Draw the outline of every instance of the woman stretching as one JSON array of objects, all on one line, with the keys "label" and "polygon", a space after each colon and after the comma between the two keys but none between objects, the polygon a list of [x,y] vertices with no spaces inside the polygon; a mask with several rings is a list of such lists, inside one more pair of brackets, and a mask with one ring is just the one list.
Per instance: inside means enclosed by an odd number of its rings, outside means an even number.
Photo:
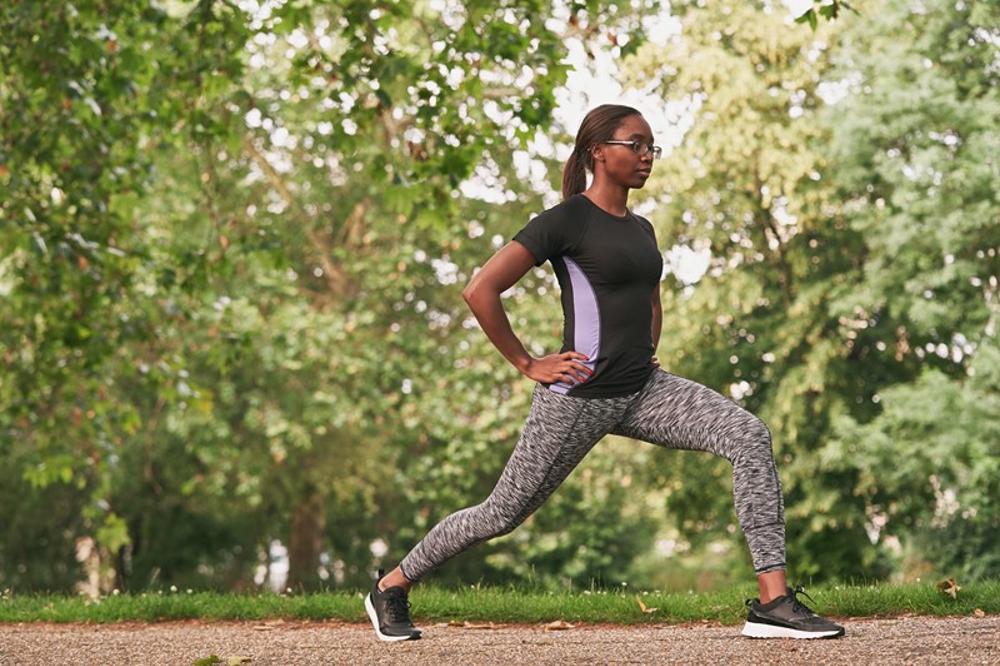
[{"label": "woman stretching", "polygon": [[[437,524],[394,570],[376,581],[365,603],[378,637],[385,642],[420,638],[409,617],[408,591],[422,577],[472,546],[512,531],[538,509],[604,435],[615,434],[674,449],[709,451],[732,462],[735,509],[759,580],[760,598],[747,602],[750,609],[742,635],[760,638],[829,638],[844,635],[844,628],[813,613],[786,584],[783,498],[773,456],[769,430],[760,420],[713,390],[661,370],[655,355],[662,319],[659,285],[663,264],[651,224],[627,209],[629,190],[643,187],[661,150],[654,145],[650,126],[636,109],[619,105],[602,105],[589,112],[580,126],[573,151],[564,168],[562,186],[564,201],[534,218],[475,275],[462,294],[487,336],[509,363],[537,383],[522,434],[494,490],[482,504],[456,512]],[[560,286],[565,325],[561,352],[534,359],[513,332],[500,295],[545,260],[551,262]],[[586,170],[594,174],[590,188],[586,187]]]}]

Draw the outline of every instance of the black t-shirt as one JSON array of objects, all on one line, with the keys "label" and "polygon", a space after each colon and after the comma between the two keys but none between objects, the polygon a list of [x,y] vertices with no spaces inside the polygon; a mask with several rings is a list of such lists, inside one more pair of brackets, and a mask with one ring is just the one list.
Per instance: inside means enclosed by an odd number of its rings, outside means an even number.
[{"label": "black t-shirt", "polygon": [[564,320],[562,353],[573,349],[591,359],[584,363],[595,373],[584,383],[563,381],[548,385],[552,391],[578,397],[598,398],[621,396],[640,390],[652,371],[651,358],[654,350],[651,336],[652,294],[662,275],[662,258],[657,247],[654,230],[648,220],[628,212],[620,218],[601,209],[583,194],[577,194],[535,217],[512,238],[531,251],[538,265],[550,260],[560,285]]}]

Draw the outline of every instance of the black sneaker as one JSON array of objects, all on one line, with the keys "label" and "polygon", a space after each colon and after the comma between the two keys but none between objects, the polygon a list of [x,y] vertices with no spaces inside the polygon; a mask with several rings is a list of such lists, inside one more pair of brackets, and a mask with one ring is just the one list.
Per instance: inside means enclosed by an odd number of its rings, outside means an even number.
[{"label": "black sneaker", "polygon": [[391,587],[383,591],[379,589],[379,582],[385,574],[381,569],[371,591],[365,600],[365,606],[379,639],[383,641],[394,641],[415,640],[421,638],[421,632],[414,627],[409,616],[409,604],[407,592],[401,587]]},{"label": "black sneaker", "polygon": [[788,638],[801,639],[834,638],[845,635],[844,628],[818,615],[798,600],[798,594],[802,594],[811,599],[800,586],[793,589],[788,588],[785,595],[777,598],[766,604],[761,604],[758,599],[748,599],[745,604],[750,608],[748,617],[741,635],[753,638]]}]

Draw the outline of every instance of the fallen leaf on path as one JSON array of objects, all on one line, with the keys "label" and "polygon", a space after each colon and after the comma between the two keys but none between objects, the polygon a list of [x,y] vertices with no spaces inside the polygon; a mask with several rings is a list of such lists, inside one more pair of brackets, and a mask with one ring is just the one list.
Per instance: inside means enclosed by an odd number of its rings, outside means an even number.
[{"label": "fallen leaf on path", "polygon": [[544,627],[546,631],[571,630],[570,629],[575,629],[574,625],[561,620],[555,621],[548,624]]},{"label": "fallen leaf on path", "polygon": [[278,619],[279,620],[268,621],[258,625],[253,626],[252,629],[256,631],[268,631],[279,627],[284,624],[284,620]]},{"label": "fallen leaf on path", "polygon": [[656,612],[660,609],[656,608],[648,608],[644,603],[639,595],[636,595],[636,599],[639,605],[642,612],[647,614]]},{"label": "fallen leaf on path", "polygon": [[221,659],[215,654],[211,654],[210,656],[202,659],[198,659],[193,662],[194,666],[213,666],[222,663]]},{"label": "fallen leaf on path", "polygon": [[957,594],[962,588],[959,586],[954,578],[950,578],[937,584],[937,589],[953,598],[957,598]]},{"label": "fallen leaf on path", "polygon": [[463,629],[484,630],[493,630],[501,628],[502,625],[498,625],[492,622],[486,623],[475,623],[465,622],[461,625]]},{"label": "fallen leaf on path", "polygon": [[244,664],[249,664],[253,660],[249,657],[241,656],[227,656],[227,662],[228,666],[240,666]]}]

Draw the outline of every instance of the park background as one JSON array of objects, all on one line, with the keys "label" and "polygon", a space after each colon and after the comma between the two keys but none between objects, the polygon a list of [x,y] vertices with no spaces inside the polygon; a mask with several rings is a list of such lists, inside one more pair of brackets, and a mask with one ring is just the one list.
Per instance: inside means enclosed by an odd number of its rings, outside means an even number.
[{"label": "park background", "polygon": [[[533,215],[558,201],[559,171],[582,113],[597,103],[622,99],[643,109],[666,153],[631,204],[656,227],[664,257],[662,364],[733,398],[769,423],[786,497],[791,580],[912,580],[931,576],[996,577],[1000,563],[1000,351],[996,342],[1000,304],[1000,5],[992,1],[894,0],[821,3],[796,23],[805,2],[521,2],[245,0],[58,2],[6,0],[0,8],[0,590],[108,591],[177,588],[224,590],[362,588],[380,564],[393,565],[439,518],[485,498],[517,439],[533,386],[500,358],[472,319],[459,293],[474,271]],[[609,437],[520,530],[465,554],[432,577],[441,584],[528,584],[554,588],[714,589],[753,575],[732,507],[728,462]],[[561,330],[556,284],[546,268],[533,271],[505,297],[515,328],[535,355],[556,350]]]}]

